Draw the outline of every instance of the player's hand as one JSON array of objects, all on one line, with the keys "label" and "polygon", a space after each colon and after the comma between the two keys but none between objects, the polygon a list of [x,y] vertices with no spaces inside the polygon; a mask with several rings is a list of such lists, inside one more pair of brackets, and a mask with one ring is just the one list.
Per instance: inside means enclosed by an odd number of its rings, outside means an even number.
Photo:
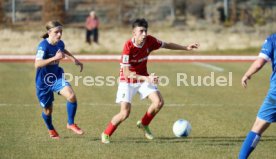
[{"label": "player's hand", "polygon": [[158,84],[158,76],[155,75],[155,73],[151,73],[150,76],[148,76],[149,81],[148,79],[149,83]]},{"label": "player's hand", "polygon": [[58,61],[64,58],[65,58],[65,54],[60,50],[58,50],[55,56],[54,56],[57,61],[58,59]]},{"label": "player's hand", "polygon": [[241,80],[241,83],[244,88],[248,87],[247,86],[247,81],[251,79],[249,78],[251,77],[244,75]]},{"label": "player's hand", "polygon": [[186,48],[188,51],[199,48],[200,45],[197,43],[192,43],[194,44],[189,44]]},{"label": "player's hand", "polygon": [[75,64],[78,66],[80,66],[80,72],[82,72],[83,68],[83,62],[82,64],[79,60],[75,59]]}]

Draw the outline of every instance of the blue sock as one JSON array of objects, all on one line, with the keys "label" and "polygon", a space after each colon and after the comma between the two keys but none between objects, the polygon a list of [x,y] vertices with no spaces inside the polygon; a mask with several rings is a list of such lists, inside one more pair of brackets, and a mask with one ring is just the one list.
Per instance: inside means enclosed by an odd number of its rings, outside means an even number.
[{"label": "blue sock", "polygon": [[46,125],[49,130],[54,130],[54,128],[52,124],[52,116],[51,115],[47,116],[43,111],[42,113],[42,118],[43,118]]},{"label": "blue sock", "polygon": [[240,151],[239,158],[240,159],[247,159],[250,154],[255,148],[257,145],[259,141],[261,136],[258,134],[254,132],[250,131],[247,136],[243,143],[243,144]]},{"label": "blue sock", "polygon": [[68,101],[67,102],[67,107],[68,121],[69,126],[70,125],[74,124],[74,118],[76,113],[77,107],[77,102],[72,103]]}]

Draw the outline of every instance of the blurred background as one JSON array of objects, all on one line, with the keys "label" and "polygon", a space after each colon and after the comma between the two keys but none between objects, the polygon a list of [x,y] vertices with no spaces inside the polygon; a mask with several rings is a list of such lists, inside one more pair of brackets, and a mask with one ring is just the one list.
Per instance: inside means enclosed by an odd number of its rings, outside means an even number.
[{"label": "blurred background", "polygon": [[[125,41],[131,37],[131,22],[137,18],[146,18],[150,24],[149,33],[161,40],[186,44],[192,42],[198,42],[202,45],[199,54],[257,54],[262,43],[268,35],[274,32],[276,25],[276,0],[0,0],[0,22],[1,26],[0,35],[0,54],[34,54],[36,47],[41,39],[40,35],[46,31],[45,27],[45,23],[50,20],[58,20],[65,24],[63,38],[69,50],[77,54],[119,54]],[[99,30],[99,44],[86,45],[85,40],[85,22],[87,17],[91,11],[95,11],[100,21]],[[171,53],[166,50],[161,50],[156,53],[162,52]],[[177,54],[181,52],[173,52]]]}]

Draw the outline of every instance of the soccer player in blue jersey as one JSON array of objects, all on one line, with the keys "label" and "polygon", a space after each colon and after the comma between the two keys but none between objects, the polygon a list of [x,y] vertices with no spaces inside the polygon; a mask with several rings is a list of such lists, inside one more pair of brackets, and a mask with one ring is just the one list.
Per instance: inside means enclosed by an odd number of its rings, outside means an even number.
[{"label": "soccer player in blue jersey", "polygon": [[61,39],[62,33],[62,25],[57,21],[49,21],[46,26],[47,32],[42,37],[44,40],[41,41],[37,48],[35,63],[36,73],[36,92],[39,102],[43,109],[42,116],[47,127],[48,128],[50,137],[54,139],[59,139],[59,135],[55,129],[52,123],[52,116],[54,96],[54,92],[59,94],[66,98],[67,102],[67,109],[68,119],[67,128],[71,130],[75,133],[80,135],[84,133],[75,123],[74,120],[77,108],[77,101],[76,96],[72,88],[69,83],[65,80],[63,75],[64,71],[60,66],[59,68],[59,63],[65,56],[72,60],[76,65],[80,66],[80,72],[83,68],[83,64],[79,61],[69,52],[65,49],[65,45]]},{"label": "soccer player in blue jersey", "polygon": [[258,112],[257,117],[250,132],[248,134],[242,145],[239,156],[239,159],[246,159],[255,148],[259,141],[263,132],[268,128],[271,123],[276,122],[276,76],[275,72],[276,60],[276,34],[273,34],[267,38],[264,43],[260,52],[259,56],[253,63],[244,75],[241,80],[242,85],[245,89],[246,88],[248,80],[250,80],[253,74],[257,73],[268,61],[271,61],[272,67],[272,73],[270,81],[270,87],[266,96]]}]

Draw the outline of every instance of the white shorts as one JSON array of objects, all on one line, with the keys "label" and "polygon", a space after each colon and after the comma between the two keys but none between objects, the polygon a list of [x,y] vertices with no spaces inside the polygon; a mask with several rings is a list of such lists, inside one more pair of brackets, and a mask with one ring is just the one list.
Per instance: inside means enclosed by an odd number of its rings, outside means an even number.
[{"label": "white shorts", "polygon": [[118,88],[116,100],[116,103],[125,102],[131,103],[133,97],[138,91],[140,95],[140,99],[144,99],[145,98],[153,92],[154,92],[158,91],[157,86],[146,82],[140,83],[132,83],[120,82]]}]

